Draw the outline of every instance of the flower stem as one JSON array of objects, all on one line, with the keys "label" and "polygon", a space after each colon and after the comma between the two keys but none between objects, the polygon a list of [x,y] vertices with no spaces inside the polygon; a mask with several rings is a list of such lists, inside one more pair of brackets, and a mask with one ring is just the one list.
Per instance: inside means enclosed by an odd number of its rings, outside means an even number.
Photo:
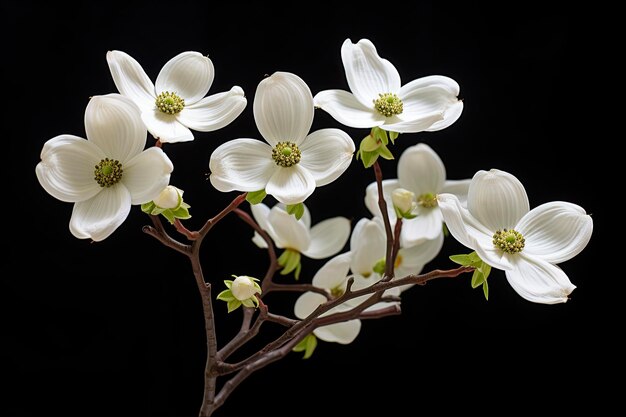
[{"label": "flower stem", "polygon": [[376,160],[373,165],[376,179],[378,194],[378,203],[382,216],[384,224],[387,241],[386,243],[385,268],[383,280],[391,280],[393,277],[393,268],[392,253],[394,242],[394,238],[389,218],[386,202],[384,198],[382,183],[383,179],[383,174],[378,160]]}]

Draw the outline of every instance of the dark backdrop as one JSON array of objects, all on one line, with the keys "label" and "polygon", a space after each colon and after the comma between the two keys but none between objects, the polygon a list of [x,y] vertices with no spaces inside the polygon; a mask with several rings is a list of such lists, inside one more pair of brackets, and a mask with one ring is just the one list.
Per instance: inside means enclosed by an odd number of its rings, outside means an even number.
[{"label": "dark backdrop", "polygon": [[[210,93],[224,91],[236,84],[244,88],[250,104],[234,123],[215,133],[197,133],[195,142],[164,147],[176,166],[171,182],[184,189],[194,216],[189,227],[198,227],[235,195],[216,192],[206,180],[210,152],[220,144],[236,137],[258,137],[251,110],[256,85],[266,75],[278,70],[298,73],[315,92],[330,88],[347,88],[340,57],[341,42],[366,37],[398,68],[404,82],[436,73],[457,79],[466,106],[460,121],[442,132],[402,135],[394,149],[395,154],[421,141],[435,148],[446,164],[449,178],[468,178],[478,169],[500,168],[516,175],[526,185],[532,206],[557,199],[578,203],[594,214],[595,230],[591,243],[580,256],[562,265],[577,288],[568,304],[554,306],[534,305],[517,296],[499,271],[492,273],[490,301],[469,286],[469,277],[432,283],[404,294],[403,316],[365,322],[359,338],[349,346],[321,343],[312,359],[304,362],[297,353],[254,374],[216,415],[318,415],[328,413],[415,415],[574,415],[590,406],[595,415],[618,414],[618,386],[609,381],[624,374],[623,345],[615,339],[623,332],[619,302],[623,279],[600,265],[601,241],[609,239],[598,189],[602,181],[596,174],[601,160],[593,147],[599,138],[591,137],[584,147],[573,145],[581,127],[588,124],[580,91],[587,85],[580,64],[590,59],[582,41],[581,24],[568,9],[550,10],[521,5],[502,12],[474,6],[455,7],[447,2],[414,2],[410,7],[383,3],[376,9],[295,2],[293,6],[201,3],[178,1],[169,4],[92,2],[69,7],[58,4],[37,5],[22,1],[3,1],[2,11],[8,34],[3,118],[10,170],[4,170],[6,259],[0,290],[2,364],[0,379],[4,379],[0,413],[19,416],[194,415],[200,407],[205,346],[200,301],[187,262],[140,232],[148,218],[136,208],[114,235],[99,244],[75,239],[67,229],[72,206],[49,197],[38,184],[34,172],[43,142],[63,132],[84,136],[83,114],[89,96],[116,92],[105,59],[106,50],[120,49],[137,58],[153,81],[164,62],[184,50],[196,50],[211,56],[217,72]],[[218,283],[232,273],[262,275],[266,266],[266,254],[249,243],[250,231],[235,218],[227,218],[214,231],[203,252],[208,279]],[[364,188],[374,177],[355,162],[339,180],[316,191],[308,202],[315,222],[338,214],[356,220],[368,214],[363,205]],[[239,327],[239,312],[227,317],[224,306],[217,302],[219,342],[224,343]],[[463,251],[451,238],[431,267],[450,267],[447,255]],[[317,111],[314,128],[341,126],[322,111]],[[287,313],[294,298],[274,298],[272,306]],[[320,263],[305,262],[304,279],[310,278]],[[386,177],[395,177],[395,162],[383,162]],[[367,132],[346,128],[357,143]]]}]

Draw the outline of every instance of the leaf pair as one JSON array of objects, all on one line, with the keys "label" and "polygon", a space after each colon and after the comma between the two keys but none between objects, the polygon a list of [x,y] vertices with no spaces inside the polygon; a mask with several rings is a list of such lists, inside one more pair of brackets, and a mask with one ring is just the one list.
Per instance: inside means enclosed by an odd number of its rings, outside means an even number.
[{"label": "leaf pair", "polygon": [[487,264],[478,256],[476,252],[473,252],[469,254],[453,255],[448,257],[454,262],[463,266],[470,266],[474,268],[474,272],[471,281],[472,288],[476,288],[482,285],[485,298],[488,300],[489,289],[487,279],[491,271],[491,266]]},{"label": "leaf pair", "polygon": [[398,132],[388,132],[378,127],[374,127],[368,136],[367,136],[361,141],[359,149],[356,155],[357,159],[361,159],[365,168],[369,168],[375,163],[379,156],[390,161],[395,158],[387,146],[391,139],[392,145],[399,134]]}]

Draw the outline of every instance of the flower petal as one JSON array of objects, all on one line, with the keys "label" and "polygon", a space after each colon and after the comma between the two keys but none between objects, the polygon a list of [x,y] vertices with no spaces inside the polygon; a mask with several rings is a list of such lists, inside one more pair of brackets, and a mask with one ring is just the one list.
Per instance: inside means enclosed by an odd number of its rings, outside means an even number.
[{"label": "flower petal", "polygon": [[165,143],[174,143],[192,141],[194,137],[190,130],[179,122],[175,115],[166,114],[155,108],[155,109],[144,111],[141,116],[142,119],[149,131],[154,137]]},{"label": "flower petal", "polygon": [[494,247],[492,241],[493,237],[493,233],[484,225],[471,215],[469,211],[462,206],[459,200],[455,195],[449,194],[439,194],[438,197],[439,208],[442,214],[448,229],[455,239],[465,246],[476,251],[480,258],[493,267],[504,270],[512,269],[511,256]]},{"label": "flower petal", "polygon": [[337,179],[350,165],[355,148],[354,142],[346,133],[338,129],[322,129],[308,135],[300,147],[302,158],[299,165],[307,169],[315,179],[317,186],[321,186],[326,185]]},{"label": "flower petal", "polygon": [[111,187],[104,188],[97,195],[90,199],[85,201],[77,202],[74,206],[70,222],[70,231],[75,237],[83,239],[89,238],[95,241],[101,241],[109,236],[122,224],[129,214],[131,205],[131,197],[129,192],[123,184],[119,183]]},{"label": "flower petal", "polygon": [[420,144],[407,148],[403,153],[398,163],[398,178],[401,187],[414,192],[418,200],[421,195],[429,193],[435,195],[440,192],[444,185],[446,177],[446,172],[444,164],[437,154],[427,145],[423,144]]},{"label": "flower petal", "polygon": [[518,294],[527,300],[532,302],[546,304],[553,304],[566,302],[570,293],[576,288],[570,281],[566,274],[559,268],[545,261],[522,253],[515,260],[514,265],[514,269],[506,271],[506,276],[509,283]]},{"label": "flower petal", "polygon": [[432,125],[442,120],[443,117],[441,113],[431,113],[429,114],[416,116],[415,118],[410,119],[406,118],[405,120],[401,119],[397,116],[393,119],[380,127],[387,131],[402,133],[415,133],[427,130]]},{"label": "flower petal", "polygon": [[[269,234],[270,238],[274,241],[277,246],[284,247],[281,242],[277,242],[277,238],[273,229],[271,225],[268,220],[268,217],[270,212],[270,208],[266,205],[262,203],[258,203],[250,206],[253,216],[258,225]],[[255,231],[252,241],[260,248],[267,248],[267,244],[260,234]]]},{"label": "flower petal", "polygon": [[244,191],[257,191],[265,189],[274,171],[279,169],[271,158],[271,148],[264,142],[252,139],[235,139],[221,145],[211,154],[209,165],[211,173],[210,178],[211,184],[219,191],[226,192],[235,190]]},{"label": "flower petal", "polygon": [[180,113],[176,115],[178,121],[187,127],[198,131],[207,132],[217,130],[224,127],[232,122],[241,114],[245,107],[247,102],[243,90],[239,87],[235,85],[230,91],[212,95],[184,108]]},{"label": "flower petal", "polygon": [[341,51],[342,58],[346,74],[347,81],[351,91],[364,106],[369,107],[373,106],[373,101],[379,97],[379,94],[392,93],[398,93],[401,85],[400,75],[394,66],[387,60],[380,57],[371,41],[362,38],[357,44],[353,44],[350,39],[346,39],[342,46]]},{"label": "flower petal", "polygon": [[307,317],[320,305],[326,302],[327,298],[320,294],[312,292],[305,292],[297,299],[294,308],[294,312],[295,316],[301,319],[305,319]]},{"label": "flower petal", "polygon": [[329,290],[340,288],[345,291],[347,281],[347,277],[350,266],[351,256],[350,252],[341,254],[334,257],[324,264],[318,271],[313,278],[312,283],[315,286]]},{"label": "flower petal", "polygon": [[327,342],[333,342],[343,344],[348,344],[353,342],[360,332],[361,326],[361,320],[356,319],[320,327],[313,331],[316,336],[320,339]]},{"label": "flower petal", "polygon": [[96,164],[105,158],[105,154],[94,144],[82,138],[70,135],[61,135],[47,141],[44,145],[41,154],[41,161],[36,168],[36,175],[41,185],[50,195],[64,202],[75,202],[87,200],[93,197],[101,191],[101,187],[94,179],[94,171]]},{"label": "flower petal", "polygon": [[[387,206],[388,215],[393,228],[395,224],[396,220],[396,214],[393,206],[391,194],[395,189],[400,188],[400,182],[396,179],[382,180],[383,195]],[[378,202],[378,194],[377,183],[375,182],[369,184],[366,188],[365,204],[368,209],[374,216],[381,217],[382,215]]]},{"label": "flower petal", "polygon": [[128,98],[118,94],[108,94],[110,95],[92,97],[87,106],[85,114],[85,125],[87,138],[101,149],[107,157],[120,161],[123,165],[129,160],[143,151],[146,144],[147,136],[146,127],[142,121],[139,108]]},{"label": "flower petal", "polygon": [[529,210],[529,201],[524,187],[516,177],[506,172],[495,169],[488,171],[478,171],[473,178],[468,193],[468,209],[471,214],[492,233],[504,228],[513,229],[519,221]]},{"label": "flower petal", "polygon": [[471,179],[467,179],[465,180],[446,180],[443,187],[440,192],[443,193],[447,193],[456,195],[460,202],[462,206],[467,207],[467,196],[471,182]]},{"label": "flower petal", "polygon": [[157,95],[167,91],[175,93],[185,100],[185,105],[191,105],[197,102],[206,95],[214,79],[214,68],[211,60],[207,57],[197,52],[192,51],[188,51],[179,54],[167,62],[163,67],[157,77],[155,86]]},{"label": "flower petal", "polygon": [[[385,256],[386,244],[385,232],[381,223],[375,220],[365,220],[357,230],[356,226],[351,241],[351,250],[352,256],[351,269],[353,273],[362,275],[367,278],[372,274],[374,265]],[[355,236],[355,232],[358,232],[358,236]]]},{"label": "flower petal", "polygon": [[307,170],[298,164],[288,168],[282,167],[278,167],[274,172],[265,188],[266,192],[271,195],[283,204],[296,204],[302,202],[312,194],[316,186],[315,179]]},{"label": "flower petal", "polygon": [[173,170],[173,164],[165,153],[159,148],[155,147],[151,147],[133,158],[124,167],[124,172],[121,180],[131,194],[131,204],[141,204],[152,201],[169,184],[170,174]]},{"label": "flower petal", "polygon": [[274,233],[277,238],[275,242],[278,247],[288,248],[293,249],[302,253],[309,247],[311,240],[309,231],[304,224],[296,219],[293,215],[289,214],[281,207],[277,205],[270,210],[268,217],[268,221],[272,226]]},{"label": "flower petal", "polygon": [[464,105],[457,99],[460,89],[459,85],[453,79],[443,76],[429,76],[414,80],[400,88],[399,96],[403,102],[403,112],[400,116],[402,119],[408,121],[421,119],[428,115],[438,114],[441,115],[438,121],[433,122],[430,126],[421,130],[431,131],[440,130],[454,123],[460,116]]},{"label": "flower petal", "polygon": [[346,244],[350,235],[350,222],[347,218],[341,217],[336,217],[322,221],[314,226],[310,230],[310,235],[311,239],[309,247],[302,253],[311,259],[322,259],[327,258],[339,252]]},{"label": "flower petal", "polygon": [[523,217],[516,227],[517,231],[523,235],[525,239],[524,253],[551,263],[560,263],[572,258],[583,250],[590,240],[593,229],[593,221],[583,208],[577,205],[565,202],[552,202],[538,206]]},{"label": "flower petal", "polygon": [[300,145],[307,135],[311,127],[314,114],[313,98],[309,87],[301,78],[294,74],[285,72],[277,72],[266,78],[259,83],[253,105],[254,116],[258,129],[267,142],[273,147],[280,141],[289,141]]},{"label": "flower petal", "polygon": [[156,99],[155,88],[153,84],[139,63],[129,55],[121,51],[107,51],[106,59],[114,82],[118,90],[121,94],[130,98],[138,106],[143,110],[154,108]]},{"label": "flower petal", "polygon": [[370,128],[384,124],[386,118],[374,109],[371,102],[368,108],[362,104],[353,94],[343,90],[324,90],[315,95],[314,100],[315,106],[322,109],[331,115],[335,120],[344,125],[355,128]]},{"label": "flower petal", "polygon": [[405,220],[403,226],[401,233],[401,245],[408,248],[422,243],[428,240],[436,239],[443,234],[443,226],[442,228],[443,218],[441,212],[438,208],[425,208],[419,207],[417,217]]}]

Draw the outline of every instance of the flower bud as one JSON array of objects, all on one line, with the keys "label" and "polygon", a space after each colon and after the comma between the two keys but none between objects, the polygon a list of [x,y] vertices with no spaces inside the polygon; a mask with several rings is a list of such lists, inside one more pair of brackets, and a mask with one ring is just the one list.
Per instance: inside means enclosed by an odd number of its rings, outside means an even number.
[{"label": "flower bud", "polygon": [[403,215],[409,214],[416,208],[415,195],[414,193],[408,190],[401,188],[396,188],[392,193],[392,200],[393,204],[397,211]]},{"label": "flower bud", "polygon": [[247,276],[238,276],[232,283],[230,288],[233,295],[237,300],[243,301],[249,299],[257,293],[261,293],[261,290],[258,284],[256,283],[254,278]]},{"label": "flower bud", "polygon": [[155,205],[161,208],[166,209],[176,209],[181,204],[183,191],[169,184],[153,201]]}]

